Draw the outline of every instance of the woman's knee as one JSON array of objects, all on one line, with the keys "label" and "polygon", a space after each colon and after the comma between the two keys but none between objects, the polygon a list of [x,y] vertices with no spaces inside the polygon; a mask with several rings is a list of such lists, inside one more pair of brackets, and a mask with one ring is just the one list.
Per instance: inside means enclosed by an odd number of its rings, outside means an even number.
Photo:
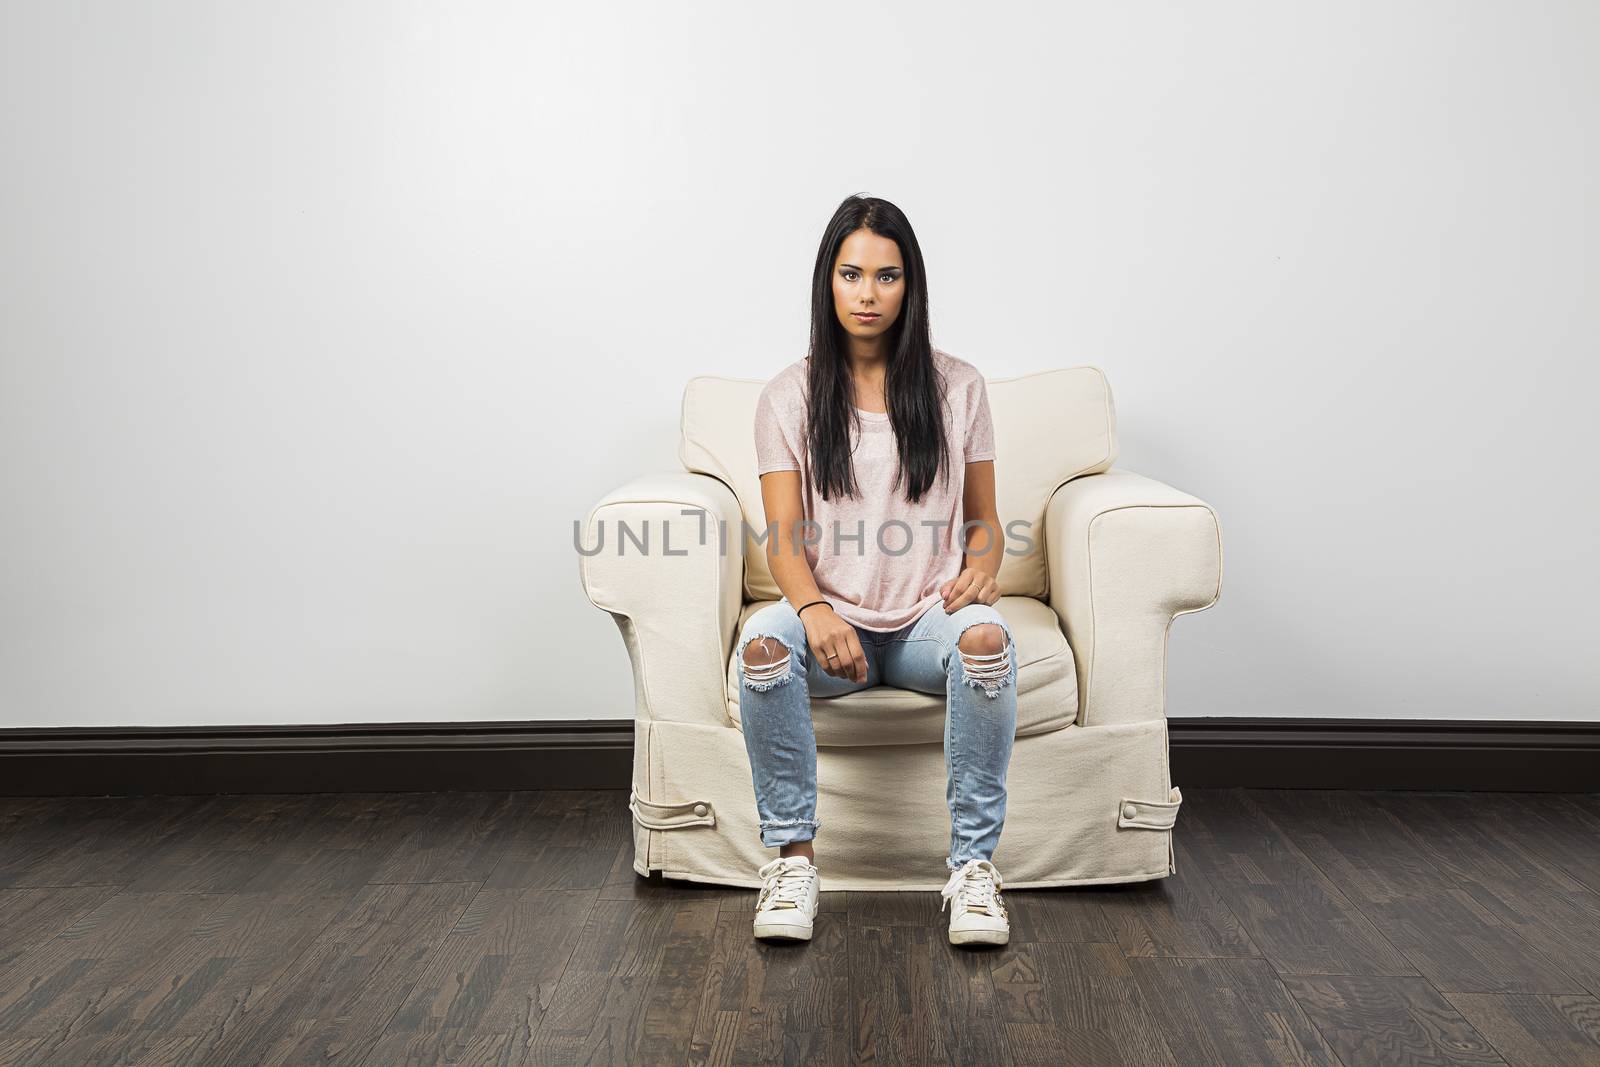
[{"label": "woman's knee", "polygon": [[948,616],[948,632],[954,635],[958,643],[969,642],[975,645],[996,646],[992,648],[974,649],[978,651],[996,651],[1011,641],[1012,637],[1008,623],[995,607],[987,604],[976,603],[965,606]]},{"label": "woman's knee", "polygon": [[958,639],[958,646],[962,651],[977,655],[991,655],[1004,651],[1009,640],[1002,625],[995,623],[974,623],[963,630]]}]

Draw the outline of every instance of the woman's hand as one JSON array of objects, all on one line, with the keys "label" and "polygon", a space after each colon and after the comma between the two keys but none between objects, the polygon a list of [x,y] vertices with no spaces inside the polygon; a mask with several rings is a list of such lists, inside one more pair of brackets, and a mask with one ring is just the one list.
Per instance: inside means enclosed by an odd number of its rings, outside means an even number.
[{"label": "woman's hand", "polygon": [[986,571],[973,567],[967,567],[956,577],[943,584],[940,588],[946,614],[950,614],[972,603],[991,605],[997,602],[1001,594],[995,578]]},{"label": "woman's hand", "polygon": [[827,674],[861,683],[867,678],[867,663],[865,654],[853,625],[838,615],[830,604],[825,603],[810,609],[811,615],[801,613],[800,617],[805,627],[808,643],[813,655]]}]

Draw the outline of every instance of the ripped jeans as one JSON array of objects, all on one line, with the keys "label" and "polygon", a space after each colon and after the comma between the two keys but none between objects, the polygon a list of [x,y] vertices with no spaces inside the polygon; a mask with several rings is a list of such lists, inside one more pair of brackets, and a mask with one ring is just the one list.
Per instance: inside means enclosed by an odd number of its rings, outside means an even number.
[{"label": "ripped jeans", "polygon": [[[762,843],[770,847],[814,838],[817,827],[817,755],[810,703],[883,684],[947,697],[944,748],[948,773],[946,796],[952,819],[951,847],[945,865],[953,871],[972,858],[991,859],[1002,830],[1006,807],[1006,780],[1017,724],[1015,645],[1008,625],[995,607],[974,602],[948,615],[937,601],[916,620],[893,633],[855,628],[867,662],[867,679],[861,683],[827,674],[812,655],[801,618],[785,597],[750,616],[737,643],[741,726],[752,769]],[[995,623],[1003,634],[992,654],[963,651],[959,641],[970,626]]]}]

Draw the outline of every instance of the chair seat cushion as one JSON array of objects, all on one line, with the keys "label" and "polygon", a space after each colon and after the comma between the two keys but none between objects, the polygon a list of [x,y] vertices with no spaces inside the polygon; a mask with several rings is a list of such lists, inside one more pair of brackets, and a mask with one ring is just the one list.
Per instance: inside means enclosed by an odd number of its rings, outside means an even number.
[{"label": "chair seat cushion", "polygon": [[[1076,722],[1078,711],[1078,690],[1075,662],[1058,617],[1045,602],[1030,596],[1002,596],[995,606],[1009,626],[1020,654],[1017,679],[1018,737],[1055,731]],[[840,696],[812,699],[812,720],[818,746],[844,746],[943,743],[947,697],[881,685]],[[730,719],[737,728],[740,724],[740,688],[736,656],[730,651],[725,678]],[[777,600],[746,602],[734,633],[741,634],[751,614]]]}]

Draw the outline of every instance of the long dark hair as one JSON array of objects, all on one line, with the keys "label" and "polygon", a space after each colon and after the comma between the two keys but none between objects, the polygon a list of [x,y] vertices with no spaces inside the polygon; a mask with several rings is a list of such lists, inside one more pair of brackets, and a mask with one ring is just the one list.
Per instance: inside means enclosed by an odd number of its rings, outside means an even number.
[{"label": "long dark hair", "polygon": [[844,332],[835,312],[832,273],[843,240],[861,228],[896,242],[903,261],[905,290],[897,319],[889,328],[885,384],[886,401],[899,459],[894,488],[906,484],[908,500],[918,502],[941,472],[948,483],[949,465],[944,413],[945,381],[933,359],[923,256],[911,225],[897,205],[879,198],[853,195],[842,201],[828,224],[818,251],[813,278],[808,377],[808,443],[815,487],[825,499],[858,494],[850,448],[850,428],[859,424],[852,401],[852,385]]}]

